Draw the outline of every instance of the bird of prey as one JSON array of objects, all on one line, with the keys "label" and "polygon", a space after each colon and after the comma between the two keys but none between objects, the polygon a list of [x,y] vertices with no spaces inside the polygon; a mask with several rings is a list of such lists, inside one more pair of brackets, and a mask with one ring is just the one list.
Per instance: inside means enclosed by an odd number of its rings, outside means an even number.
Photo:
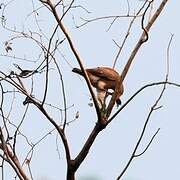
[{"label": "bird of prey", "polygon": [[[86,69],[86,71],[88,76],[93,87],[95,87],[97,91],[97,98],[100,103],[100,106],[101,108],[104,103],[105,105],[105,99],[108,94],[111,94],[107,91],[110,89],[114,91],[117,86],[116,87],[118,78],[121,78],[118,72],[117,73],[114,69],[107,67],[96,67],[98,68]],[[119,85],[121,86],[118,86],[118,91],[117,95],[116,100],[117,105],[120,105],[121,103],[120,97],[123,93],[124,90],[123,85]],[[72,71],[73,72],[78,74],[84,76],[83,72],[79,69],[77,68],[73,68]]]}]

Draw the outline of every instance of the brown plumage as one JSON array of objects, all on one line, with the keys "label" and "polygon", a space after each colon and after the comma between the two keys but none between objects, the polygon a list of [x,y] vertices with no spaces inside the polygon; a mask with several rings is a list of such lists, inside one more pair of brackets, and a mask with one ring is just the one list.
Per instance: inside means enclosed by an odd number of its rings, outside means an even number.
[{"label": "brown plumage", "polygon": [[[93,87],[95,87],[97,91],[97,95],[98,99],[102,105],[103,103],[104,105],[104,101],[107,91],[108,93],[108,89],[111,89],[115,91],[117,79],[121,78],[118,72],[117,73],[114,69],[107,67],[96,67],[98,68],[86,69],[87,74]],[[121,104],[120,97],[123,93],[124,89],[122,84],[120,87],[119,85],[118,94],[117,92],[116,102],[118,105]],[[81,70],[77,68],[73,68],[73,70],[72,71],[83,76],[83,74]]]}]

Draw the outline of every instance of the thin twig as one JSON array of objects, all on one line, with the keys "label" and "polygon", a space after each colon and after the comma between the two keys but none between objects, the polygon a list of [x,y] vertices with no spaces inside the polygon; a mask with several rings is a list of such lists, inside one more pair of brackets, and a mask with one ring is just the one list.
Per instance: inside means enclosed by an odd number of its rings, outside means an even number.
[{"label": "thin twig", "polygon": [[49,41],[49,46],[48,44],[46,59],[46,70],[45,81],[45,85],[44,94],[42,102],[42,107],[44,104],[46,99],[48,88],[49,76],[48,78],[49,74],[49,55],[51,47],[51,44],[54,36],[58,28],[58,26],[56,26],[53,32]]},{"label": "thin twig", "polygon": [[117,61],[119,57],[126,42],[129,35],[130,35],[130,31],[134,22],[141,12],[146,4],[146,1],[143,5],[138,11],[135,16],[134,15],[132,20],[131,20],[125,36],[124,37],[124,38],[120,47],[114,61],[113,62],[113,67],[114,69],[117,63]]},{"label": "thin twig", "polygon": [[152,137],[145,149],[140,153],[138,154],[134,154],[134,157],[138,157],[144,154],[148,149],[156,136],[160,130],[160,128],[158,128],[158,129]]},{"label": "thin twig", "polygon": [[[130,18],[135,17],[135,15],[131,15],[127,14],[129,15],[113,15],[105,16],[97,17],[93,19],[86,19],[81,17],[81,21],[82,20],[85,22],[79,25],[76,25],[76,28],[79,28],[84,26],[88,24],[89,23],[96,21],[109,19],[113,19],[126,18]],[[140,14],[139,18],[141,16]]]}]

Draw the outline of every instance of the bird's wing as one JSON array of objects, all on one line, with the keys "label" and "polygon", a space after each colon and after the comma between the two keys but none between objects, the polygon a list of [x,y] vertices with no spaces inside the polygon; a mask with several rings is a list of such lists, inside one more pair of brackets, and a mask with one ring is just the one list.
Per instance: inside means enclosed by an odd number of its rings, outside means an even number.
[{"label": "bird's wing", "polygon": [[114,69],[107,67],[99,67],[91,69],[87,69],[85,70],[95,76],[97,76],[108,79],[109,80],[116,80],[119,76],[119,75]]}]

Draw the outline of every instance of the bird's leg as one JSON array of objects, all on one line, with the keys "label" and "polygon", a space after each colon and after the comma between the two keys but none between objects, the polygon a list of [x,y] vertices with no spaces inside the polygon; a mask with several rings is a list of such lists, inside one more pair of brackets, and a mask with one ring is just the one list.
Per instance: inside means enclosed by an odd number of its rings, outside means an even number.
[{"label": "bird's leg", "polygon": [[99,109],[100,107],[101,111],[104,111],[106,107],[105,98],[106,100],[106,91],[104,90],[97,89],[97,97],[99,105]]},{"label": "bird's leg", "polygon": [[107,115],[106,102],[106,98],[107,98],[109,94],[108,94],[107,90],[100,90],[102,91],[98,93],[99,97],[98,98],[100,105],[101,119],[101,123],[103,123],[103,124],[107,122]]}]

